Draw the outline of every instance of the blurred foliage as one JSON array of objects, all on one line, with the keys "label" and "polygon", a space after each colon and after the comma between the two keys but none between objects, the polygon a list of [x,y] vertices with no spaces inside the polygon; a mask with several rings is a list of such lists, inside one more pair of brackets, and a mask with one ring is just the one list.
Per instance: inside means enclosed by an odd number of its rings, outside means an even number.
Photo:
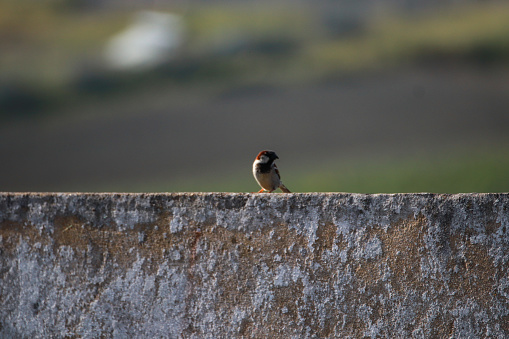
[{"label": "blurred foliage", "polygon": [[507,63],[509,59],[509,5],[502,3],[479,3],[426,12],[397,14],[385,12],[369,16],[345,16],[343,11],[324,12],[305,5],[289,6],[262,4],[256,6],[219,4],[184,8],[171,8],[175,13],[183,12],[188,26],[188,40],[179,57],[143,74],[120,73],[107,70],[102,63],[102,53],[107,40],[128,25],[134,13],[133,9],[102,9],[94,2],[86,4],[82,1],[47,0],[38,2],[28,1],[0,1],[0,113],[0,117],[32,116],[65,103],[75,103],[93,96],[119,95],[155,82],[173,83],[177,86],[188,84],[195,85],[210,81],[233,85],[263,81],[285,83],[304,82],[347,72],[393,67],[406,63],[437,62],[456,60],[483,65],[494,63]]},{"label": "blurred foliage", "polygon": [[411,62],[427,62],[431,61],[440,62],[461,61],[484,65],[491,62],[500,62],[507,63],[509,59],[509,6],[498,4],[470,5],[440,12],[433,11],[416,16],[406,14],[385,16],[374,19],[367,25],[365,34],[349,39],[333,41],[323,41],[314,45],[308,50],[310,63],[323,72],[353,70],[362,70],[368,68],[377,68]]}]

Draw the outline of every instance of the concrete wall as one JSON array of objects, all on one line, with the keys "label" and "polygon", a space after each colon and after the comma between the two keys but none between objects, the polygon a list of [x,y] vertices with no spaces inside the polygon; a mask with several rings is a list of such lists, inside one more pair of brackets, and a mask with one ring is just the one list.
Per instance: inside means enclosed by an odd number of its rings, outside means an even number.
[{"label": "concrete wall", "polygon": [[509,337],[509,194],[473,194],[451,195],[415,194],[381,195],[338,194],[6,194],[0,195],[0,338],[97,337],[132,338],[329,337],[462,337]]}]

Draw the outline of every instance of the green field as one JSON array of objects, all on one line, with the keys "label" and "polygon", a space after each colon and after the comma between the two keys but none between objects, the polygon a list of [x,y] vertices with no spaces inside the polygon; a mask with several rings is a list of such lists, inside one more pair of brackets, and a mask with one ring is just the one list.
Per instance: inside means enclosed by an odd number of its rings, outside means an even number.
[{"label": "green field", "polygon": [[509,192],[509,153],[507,149],[501,152],[487,154],[483,153],[448,156],[428,157],[424,156],[417,158],[388,160],[377,159],[360,161],[349,166],[334,166],[307,174],[298,174],[289,178],[294,178],[297,187],[303,191],[337,191],[367,193],[394,193],[417,192],[448,193],[473,192]]},{"label": "green field", "polygon": [[[364,193],[401,193],[422,192],[441,193],[488,192],[509,192],[509,148],[493,149],[486,151],[479,149],[472,152],[461,151],[415,157],[396,158],[375,156],[366,158],[346,159],[340,162],[331,161],[301,168],[280,162],[280,167],[285,184],[294,192],[341,192]],[[107,187],[106,191],[119,191],[122,187],[131,186],[129,191],[148,192],[255,192],[259,189],[250,171],[250,167],[247,163],[245,168],[220,174],[216,172],[211,175],[202,175],[191,177],[181,177],[174,180],[163,179],[154,181],[146,180],[140,183],[122,183],[118,186]]]}]

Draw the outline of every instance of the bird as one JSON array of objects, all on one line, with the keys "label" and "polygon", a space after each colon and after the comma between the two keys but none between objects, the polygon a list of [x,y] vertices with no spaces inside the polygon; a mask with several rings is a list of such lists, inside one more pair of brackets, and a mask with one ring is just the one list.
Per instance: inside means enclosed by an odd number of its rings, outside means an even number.
[{"label": "bird", "polygon": [[257,156],[254,161],[253,166],[253,174],[256,180],[262,189],[257,193],[261,193],[267,190],[270,194],[278,188],[285,193],[291,193],[281,181],[280,175],[276,165],[274,161],[279,158],[275,152],[270,150],[262,150]]}]

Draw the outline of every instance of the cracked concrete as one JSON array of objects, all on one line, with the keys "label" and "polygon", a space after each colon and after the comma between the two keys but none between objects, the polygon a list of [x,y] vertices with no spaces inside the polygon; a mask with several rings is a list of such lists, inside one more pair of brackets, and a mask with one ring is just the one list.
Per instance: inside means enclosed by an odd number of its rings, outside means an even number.
[{"label": "cracked concrete", "polygon": [[465,194],[451,195],[417,194],[373,195],[349,194],[237,194],[215,193],[174,194],[33,194],[1,193],[0,201],[0,337],[166,338],[271,337],[417,337],[483,337],[504,338],[509,336],[509,194]]}]

